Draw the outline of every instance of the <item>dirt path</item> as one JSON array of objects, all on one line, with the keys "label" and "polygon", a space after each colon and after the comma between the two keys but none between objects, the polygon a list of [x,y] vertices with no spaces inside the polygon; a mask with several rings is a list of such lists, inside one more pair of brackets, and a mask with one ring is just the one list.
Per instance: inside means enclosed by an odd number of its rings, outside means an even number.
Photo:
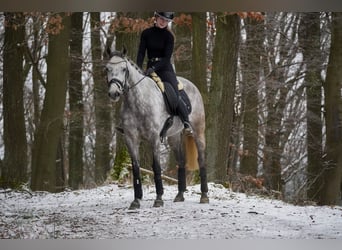
[{"label": "dirt path", "polygon": [[185,195],[185,202],[175,204],[172,200],[177,192],[176,186],[165,186],[164,208],[152,208],[154,197],[154,187],[144,187],[144,198],[141,203],[141,209],[132,211],[127,209],[133,197],[133,190],[129,187],[119,187],[115,185],[110,185],[94,189],[65,192],[57,194],[52,194],[44,192],[36,192],[31,195],[26,192],[16,192],[0,190],[0,238],[15,238],[30,239],[54,238],[71,239],[75,238],[108,239],[260,239],[267,238],[296,239],[337,238],[342,239],[342,207],[318,207],[310,206],[304,207],[294,206],[275,200],[270,200],[231,192],[219,185],[210,184],[210,204],[199,204],[199,186],[188,187],[188,191]]}]

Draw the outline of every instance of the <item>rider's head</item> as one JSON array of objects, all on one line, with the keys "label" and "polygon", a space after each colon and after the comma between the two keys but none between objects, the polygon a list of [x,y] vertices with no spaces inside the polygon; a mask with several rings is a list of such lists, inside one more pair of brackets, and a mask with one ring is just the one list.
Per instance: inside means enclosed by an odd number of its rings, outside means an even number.
[{"label": "rider's head", "polygon": [[174,16],[174,12],[155,12],[154,14],[156,18],[160,18],[166,20],[164,21],[171,22],[173,20]]},{"label": "rider's head", "polygon": [[169,23],[173,20],[174,14],[174,12],[155,12],[155,23],[157,27],[162,28],[162,29],[167,27]]}]

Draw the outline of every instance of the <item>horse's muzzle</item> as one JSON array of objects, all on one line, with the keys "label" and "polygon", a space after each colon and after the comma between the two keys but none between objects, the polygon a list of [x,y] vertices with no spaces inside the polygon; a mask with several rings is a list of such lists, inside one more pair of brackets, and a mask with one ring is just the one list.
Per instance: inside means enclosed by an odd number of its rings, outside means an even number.
[{"label": "horse's muzzle", "polygon": [[120,94],[116,92],[114,93],[108,93],[108,96],[113,99],[115,100],[119,98],[120,96]]},{"label": "horse's muzzle", "polygon": [[113,99],[114,101],[118,101],[123,93],[124,92],[123,83],[119,80],[115,78],[114,78],[109,81],[108,82],[109,91],[108,92],[109,97]]},{"label": "horse's muzzle", "polygon": [[115,84],[114,84],[109,87],[108,96],[116,102],[120,99],[120,97],[123,93],[123,91]]}]

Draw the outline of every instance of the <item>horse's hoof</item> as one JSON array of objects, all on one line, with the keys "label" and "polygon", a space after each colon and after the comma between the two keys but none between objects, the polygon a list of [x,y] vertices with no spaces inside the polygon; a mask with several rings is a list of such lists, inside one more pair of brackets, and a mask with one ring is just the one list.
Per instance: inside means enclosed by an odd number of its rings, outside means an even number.
[{"label": "horse's hoof", "polygon": [[154,202],[153,207],[162,207],[164,204],[163,200],[161,199],[156,199]]},{"label": "horse's hoof", "polygon": [[129,208],[129,210],[133,210],[141,208],[140,207],[140,203],[138,199],[135,199],[131,204]]},{"label": "horse's hoof", "polygon": [[200,203],[204,204],[209,203],[209,199],[207,193],[203,193],[201,194]]},{"label": "horse's hoof", "polygon": [[183,193],[181,192],[179,192],[176,196],[174,200],[174,202],[183,202],[185,200],[184,197]]}]

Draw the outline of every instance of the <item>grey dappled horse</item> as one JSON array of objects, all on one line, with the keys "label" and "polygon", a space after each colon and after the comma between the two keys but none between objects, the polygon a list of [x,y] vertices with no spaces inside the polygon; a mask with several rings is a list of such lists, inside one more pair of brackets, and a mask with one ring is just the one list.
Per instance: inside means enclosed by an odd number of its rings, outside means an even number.
[{"label": "grey dappled horse", "polygon": [[[118,101],[122,96],[123,100],[120,113],[125,142],[132,161],[132,165],[134,192],[134,201],[130,204],[130,209],[135,209],[140,207],[140,201],[143,197],[139,166],[139,146],[142,139],[147,140],[151,146],[153,153],[153,168],[156,191],[156,199],[154,203],[154,207],[158,207],[163,206],[163,187],[161,175],[160,158],[160,147],[161,143],[160,134],[165,122],[170,116],[164,103],[162,92],[151,78],[146,76],[136,64],[126,56],[126,52],[112,52],[108,51],[110,58],[106,66],[108,86],[108,94],[114,101]],[[189,116],[192,127],[194,132],[192,136],[183,135],[183,124],[179,118],[175,117],[173,124],[168,130],[166,135],[169,143],[174,153],[178,166],[178,193],[173,201],[184,201],[184,193],[186,189],[186,168],[199,167],[201,184],[201,194],[200,203],[208,203],[209,199],[207,195],[208,190],[205,161],[205,117],[203,101],[199,91],[194,84],[185,78],[177,77],[183,84],[186,92],[191,100],[192,110]]]}]

